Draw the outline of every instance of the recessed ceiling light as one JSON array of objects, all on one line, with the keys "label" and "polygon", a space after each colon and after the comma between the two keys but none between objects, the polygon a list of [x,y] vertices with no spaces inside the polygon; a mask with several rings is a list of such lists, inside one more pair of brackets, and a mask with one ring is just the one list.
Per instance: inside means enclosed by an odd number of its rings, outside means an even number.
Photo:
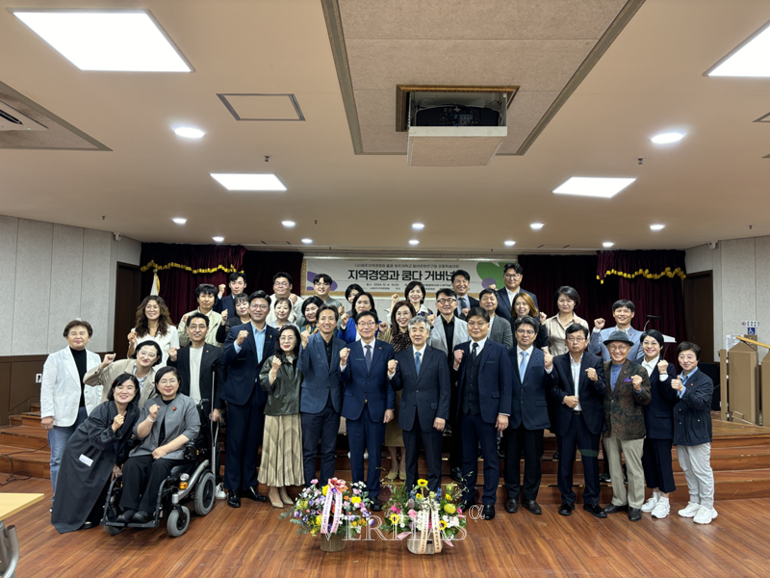
[{"label": "recessed ceiling light", "polygon": [[422,223],[413,223],[412,228],[415,230],[423,230],[425,225]]},{"label": "recessed ceiling light", "polygon": [[178,127],[173,130],[177,135],[184,138],[195,139],[199,139],[203,137],[206,133],[199,129],[192,127]]},{"label": "recessed ceiling light", "polygon": [[666,227],[665,226],[664,224],[652,224],[651,226],[650,224],[650,229],[654,231],[659,231]]},{"label": "recessed ceiling light", "polygon": [[210,173],[210,175],[224,186],[230,191],[287,191],[285,185],[273,174],[266,174],[256,173],[252,174],[224,173]]},{"label": "recessed ceiling light", "polygon": [[713,67],[707,74],[708,76],[727,77],[770,77],[770,60],[767,56],[770,51],[770,28],[767,24],[758,31],[752,35]]},{"label": "recessed ceiling light", "polygon": [[654,136],[650,138],[651,142],[658,144],[668,144],[680,141],[686,134],[679,132],[669,132],[667,133],[662,133]]},{"label": "recessed ceiling light", "polygon": [[215,241],[215,242],[220,243],[224,241],[224,237],[222,236],[215,236],[211,238]]},{"label": "recessed ceiling light", "polygon": [[608,248],[609,248],[615,245],[614,244],[613,242],[603,242],[603,247]]},{"label": "recessed ceiling light", "polygon": [[311,244],[313,243],[312,239],[307,238],[303,238],[301,241],[302,243],[307,244]]},{"label": "recessed ceiling light", "polygon": [[415,239],[413,239],[409,241],[410,246],[411,245],[417,245],[419,244],[419,240]]},{"label": "recessed ceiling light", "polygon": [[504,241],[504,243],[505,245],[510,247],[515,245],[515,241],[511,240],[508,240]]},{"label": "recessed ceiling light", "polygon": [[16,9],[12,13],[29,27],[44,40],[81,70],[94,71],[188,72],[192,70],[181,54],[147,10],[102,10],[98,11],[55,9],[32,10]]},{"label": "recessed ceiling light", "polygon": [[180,218],[172,218],[173,222],[179,225],[183,225],[186,224],[187,219],[179,217]]},{"label": "recessed ceiling light", "polygon": [[543,228],[544,227],[544,223],[536,222],[530,224],[531,229],[535,230],[539,230]]},{"label": "recessed ceiling light", "polygon": [[636,180],[635,178],[614,178],[592,177],[572,177],[551,192],[557,194],[562,194],[597,197],[610,198],[621,191]]},{"label": "recessed ceiling light", "polygon": [[293,221],[289,220],[284,220],[283,222],[282,220],[282,225],[288,228],[291,228],[295,226],[297,224]]}]

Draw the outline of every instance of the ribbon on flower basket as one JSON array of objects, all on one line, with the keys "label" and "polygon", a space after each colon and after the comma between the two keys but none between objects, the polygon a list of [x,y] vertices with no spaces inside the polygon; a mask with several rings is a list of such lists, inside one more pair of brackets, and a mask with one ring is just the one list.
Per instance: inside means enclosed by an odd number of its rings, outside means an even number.
[{"label": "ribbon on flower basket", "polygon": [[438,553],[442,551],[442,542],[440,532],[440,518],[438,510],[438,503],[431,501],[428,503],[424,503],[422,508],[418,514],[418,521],[417,526],[422,528],[419,535],[418,550],[418,554],[425,554],[427,546],[427,542],[432,533],[434,552]]},{"label": "ribbon on flower basket", "polygon": [[[321,518],[321,533],[327,535],[327,539],[337,531],[340,521],[342,513],[342,494],[346,487],[344,481],[337,480],[336,478],[328,479],[328,485],[327,494]],[[334,518],[330,520],[331,515],[332,503],[334,503]]]},{"label": "ribbon on flower basket", "polygon": [[431,512],[433,535],[434,551],[439,554],[442,550],[442,543],[440,529],[440,518],[438,508],[438,502],[432,501],[430,505]]}]

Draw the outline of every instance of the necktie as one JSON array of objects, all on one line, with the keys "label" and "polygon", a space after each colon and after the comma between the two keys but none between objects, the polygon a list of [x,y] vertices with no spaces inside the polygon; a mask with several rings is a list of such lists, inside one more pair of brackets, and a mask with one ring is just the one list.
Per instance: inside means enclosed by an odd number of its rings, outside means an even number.
[{"label": "necktie", "polygon": [[366,345],[365,348],[366,350],[365,355],[365,359],[367,367],[367,370],[369,370],[371,365],[372,358],[371,349],[371,345]]},{"label": "necktie", "polygon": [[526,351],[522,352],[522,360],[520,364],[519,371],[521,380],[523,381],[525,376],[526,367],[527,367],[526,361],[527,359],[528,353],[529,352]]},{"label": "necktie", "polygon": [[415,356],[415,362],[416,372],[418,376],[419,376],[421,364],[421,353],[416,351]]},{"label": "necktie", "polygon": [[463,309],[468,307],[467,304],[467,298],[465,297],[460,297],[458,301],[458,309],[457,311],[458,315],[462,315],[462,311]]},{"label": "necktie", "polygon": [[472,355],[474,359],[477,357],[478,353],[478,343],[475,343],[475,341],[472,345]]}]

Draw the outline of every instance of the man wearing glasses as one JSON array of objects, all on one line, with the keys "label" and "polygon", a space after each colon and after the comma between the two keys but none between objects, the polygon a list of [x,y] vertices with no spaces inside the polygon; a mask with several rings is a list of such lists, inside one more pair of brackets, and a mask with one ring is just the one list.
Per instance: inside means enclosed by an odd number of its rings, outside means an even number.
[{"label": "man wearing glasses", "polygon": [[273,278],[273,284],[274,294],[270,296],[272,306],[267,318],[267,324],[274,324],[277,320],[274,312],[272,309],[275,305],[277,299],[282,298],[289,299],[291,303],[292,309],[289,315],[288,322],[296,324],[298,319],[302,316],[302,308],[303,298],[292,293],[293,285],[293,280],[291,275],[286,272],[277,272]]},{"label": "man wearing glasses", "polygon": [[327,274],[322,273],[315,276],[313,280],[313,288],[316,296],[327,306],[334,307],[337,311],[342,306],[341,302],[331,297],[330,296],[330,292],[333,281],[331,277]]},{"label": "man wearing glasses", "polygon": [[562,503],[558,511],[560,515],[569,516],[575,508],[576,495],[573,489],[573,471],[576,447],[580,452],[584,474],[583,509],[600,518],[607,518],[604,509],[599,505],[600,489],[598,458],[600,438],[604,422],[604,400],[606,388],[603,363],[601,358],[585,351],[588,344],[588,328],[574,322],[565,329],[565,337],[568,353],[554,357],[554,382],[552,390],[553,398],[561,404],[556,416],[558,423],[557,448],[559,455],[557,483],[562,497]]},{"label": "man wearing glasses", "polygon": [[521,288],[520,286],[523,279],[523,267],[515,261],[504,265],[504,288],[497,290],[498,302],[497,314],[509,321],[511,324],[516,317],[516,314],[511,312],[514,300],[519,292],[528,293],[532,298],[536,308],[539,306],[535,295]]}]

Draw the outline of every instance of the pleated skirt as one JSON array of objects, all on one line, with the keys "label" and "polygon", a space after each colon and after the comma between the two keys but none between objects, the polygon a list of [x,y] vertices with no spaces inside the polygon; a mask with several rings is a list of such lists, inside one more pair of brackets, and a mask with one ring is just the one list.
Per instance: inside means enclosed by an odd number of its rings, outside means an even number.
[{"label": "pleated skirt", "polygon": [[277,487],[304,485],[302,439],[300,414],[273,416],[266,415],[265,420],[261,462],[258,477],[259,483]]}]

